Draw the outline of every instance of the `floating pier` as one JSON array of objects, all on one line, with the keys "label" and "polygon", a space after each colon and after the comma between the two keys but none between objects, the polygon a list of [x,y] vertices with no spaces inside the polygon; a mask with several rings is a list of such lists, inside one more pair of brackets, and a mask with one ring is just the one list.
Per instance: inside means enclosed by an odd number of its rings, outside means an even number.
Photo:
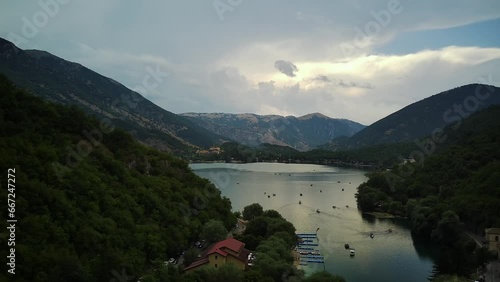
[{"label": "floating pier", "polygon": [[304,247],[299,247],[296,249],[301,250],[310,250],[310,251],[314,250],[314,248]]},{"label": "floating pier", "polygon": [[310,263],[324,263],[324,260],[305,260],[305,262]]},{"label": "floating pier", "polygon": [[318,246],[318,244],[316,243],[300,243],[297,245],[302,246]]},{"label": "floating pier", "polygon": [[318,242],[317,233],[310,233],[297,233],[296,235],[301,242],[297,243],[296,249],[298,253],[297,260],[298,258],[299,265],[306,265],[309,263],[324,263],[324,256],[322,256],[319,250],[312,247],[319,246]]}]

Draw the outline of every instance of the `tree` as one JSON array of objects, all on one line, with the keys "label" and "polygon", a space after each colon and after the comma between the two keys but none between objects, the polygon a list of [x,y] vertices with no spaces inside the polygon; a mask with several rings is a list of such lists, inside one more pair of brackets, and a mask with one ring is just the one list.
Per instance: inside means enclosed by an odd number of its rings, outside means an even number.
[{"label": "tree", "polygon": [[251,269],[244,272],[244,281],[247,282],[273,282],[273,279],[265,275],[264,275],[260,272],[253,269]]},{"label": "tree", "polygon": [[283,219],[282,215],[278,212],[274,210],[266,210],[262,215],[266,217],[275,218]]},{"label": "tree", "polygon": [[246,234],[252,234],[257,237],[265,237],[267,233],[268,219],[268,218],[260,216],[249,221],[246,226],[245,233]]},{"label": "tree", "polygon": [[258,247],[259,243],[263,240],[263,237],[258,237],[252,234],[242,234],[244,235],[240,235],[235,238],[236,239],[240,241],[245,243],[245,248],[249,249],[250,250],[254,250]]},{"label": "tree", "polygon": [[305,282],[344,282],[346,281],[343,277],[335,275],[333,275],[325,271],[320,271],[322,272],[318,272],[314,273],[310,276],[303,281]]},{"label": "tree", "polygon": [[243,281],[243,272],[235,267],[233,264],[229,263],[224,265],[218,269],[217,274],[217,280],[215,281],[231,281],[238,282]]},{"label": "tree", "polygon": [[254,269],[264,275],[270,277],[275,281],[282,281],[282,275],[287,272],[287,270],[291,267],[289,263],[285,261],[280,259],[281,258],[272,257],[268,254],[264,252],[259,253],[254,265]]},{"label": "tree", "polygon": [[440,275],[431,280],[434,282],[467,282],[471,280],[464,277],[462,277],[455,275]]},{"label": "tree", "polygon": [[244,219],[247,220],[251,220],[263,214],[263,209],[261,205],[257,203],[254,203],[245,207],[242,214]]},{"label": "tree", "polygon": [[241,212],[240,211],[236,211],[232,213],[234,214],[233,215],[238,219],[242,217]]},{"label": "tree", "polygon": [[453,243],[458,240],[461,233],[461,224],[458,217],[454,211],[449,210],[445,212],[442,216],[441,220],[438,222],[437,227],[431,234],[432,238],[440,242],[446,242]]},{"label": "tree", "polygon": [[187,250],[184,255],[184,265],[187,266],[191,264],[192,263],[197,260],[199,254],[197,250],[193,248],[191,248]]},{"label": "tree", "polygon": [[221,221],[212,219],[205,223],[202,229],[202,233],[201,234],[202,238],[206,240],[209,244],[223,240],[227,237],[228,232]]}]

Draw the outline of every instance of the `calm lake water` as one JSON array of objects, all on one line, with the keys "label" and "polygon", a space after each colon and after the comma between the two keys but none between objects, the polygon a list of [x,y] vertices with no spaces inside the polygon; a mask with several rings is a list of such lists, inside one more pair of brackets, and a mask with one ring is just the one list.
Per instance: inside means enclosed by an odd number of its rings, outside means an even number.
[{"label": "calm lake water", "polygon": [[[377,219],[361,213],[356,207],[355,193],[357,187],[367,179],[364,170],[317,165],[301,164],[260,163],[240,164],[211,163],[189,165],[197,175],[210,180],[221,190],[223,196],[230,198],[234,210],[241,210],[249,204],[258,203],[265,209],[275,209],[296,226],[297,232],[315,232],[318,227],[319,250],[325,258],[325,264],[310,264],[301,267],[308,273],[324,269],[331,273],[343,276],[347,281],[362,282],[387,282],[392,281],[417,282],[426,281],[431,274],[433,263],[430,247],[413,242],[406,220],[390,219]],[[343,247],[346,242],[356,251],[355,257],[350,257],[349,252]],[[374,238],[370,238],[369,233],[374,233]],[[320,213],[315,212],[319,209]]]}]

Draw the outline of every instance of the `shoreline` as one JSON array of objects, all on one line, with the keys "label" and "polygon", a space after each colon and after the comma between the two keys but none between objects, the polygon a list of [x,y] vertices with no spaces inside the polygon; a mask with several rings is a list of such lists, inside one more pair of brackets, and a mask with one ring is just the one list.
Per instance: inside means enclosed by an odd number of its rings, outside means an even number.
[{"label": "shoreline", "polygon": [[370,215],[378,219],[406,219],[406,217],[399,216],[387,213],[381,212],[362,212],[365,214]]}]

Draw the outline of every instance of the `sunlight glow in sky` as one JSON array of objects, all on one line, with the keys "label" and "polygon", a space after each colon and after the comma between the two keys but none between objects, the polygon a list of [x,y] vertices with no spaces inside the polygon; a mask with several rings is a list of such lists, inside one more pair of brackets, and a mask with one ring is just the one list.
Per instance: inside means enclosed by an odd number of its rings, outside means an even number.
[{"label": "sunlight glow in sky", "polygon": [[0,5],[0,36],[15,43],[22,49],[41,49],[70,61],[77,62],[134,89],[139,89],[149,69],[157,69],[169,75],[160,78],[155,85],[141,94],[165,109],[176,113],[191,112],[214,112],[301,115],[316,112],[335,118],[346,118],[368,125],[407,105],[437,93],[466,84],[480,82],[500,86],[500,0],[473,1],[463,0],[421,1],[399,0],[313,1],[216,0],[200,1],[123,1],[44,0],[39,1],[3,1]]}]

